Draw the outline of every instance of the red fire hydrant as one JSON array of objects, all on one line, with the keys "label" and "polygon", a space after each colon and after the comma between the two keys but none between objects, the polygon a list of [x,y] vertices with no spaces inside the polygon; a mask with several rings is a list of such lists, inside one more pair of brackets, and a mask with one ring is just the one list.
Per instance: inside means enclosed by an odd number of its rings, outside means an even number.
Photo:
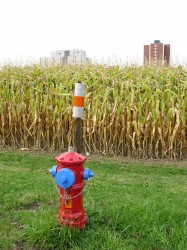
[{"label": "red fire hydrant", "polygon": [[57,186],[60,190],[60,208],[57,216],[59,223],[72,227],[80,228],[84,228],[87,221],[87,215],[83,207],[83,197],[82,193],[85,185],[85,181],[83,180],[88,180],[89,178],[95,176],[93,172],[83,166],[86,159],[86,157],[82,155],[75,152],[70,151],[57,156],[55,159],[59,166],[55,166],[49,170],[49,171],[55,179]]}]

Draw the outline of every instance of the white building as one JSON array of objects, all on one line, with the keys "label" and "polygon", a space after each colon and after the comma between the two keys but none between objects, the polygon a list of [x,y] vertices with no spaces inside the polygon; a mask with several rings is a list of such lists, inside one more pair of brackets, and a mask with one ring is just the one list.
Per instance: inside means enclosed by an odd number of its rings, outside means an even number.
[{"label": "white building", "polygon": [[90,63],[91,61],[90,59],[86,57],[86,52],[82,50],[79,50],[76,49],[72,50],[60,50],[52,52],[51,53],[51,57],[41,58],[40,59],[40,64],[43,65],[59,64],[63,65],[68,64],[83,64]]}]

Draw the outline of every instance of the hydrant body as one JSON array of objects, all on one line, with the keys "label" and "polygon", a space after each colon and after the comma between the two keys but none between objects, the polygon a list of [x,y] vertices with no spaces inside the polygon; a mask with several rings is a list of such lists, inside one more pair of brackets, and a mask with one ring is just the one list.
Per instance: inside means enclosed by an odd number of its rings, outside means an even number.
[{"label": "hydrant body", "polygon": [[59,166],[55,166],[49,170],[56,181],[57,186],[60,191],[60,208],[57,216],[59,223],[64,224],[68,226],[80,228],[84,228],[87,221],[87,215],[84,209],[83,204],[83,194],[82,194],[85,184],[84,180],[88,180],[89,178],[94,176],[94,173],[88,169],[84,169],[84,164],[86,157],[82,155],[75,152],[67,152],[55,157],[55,159]]}]

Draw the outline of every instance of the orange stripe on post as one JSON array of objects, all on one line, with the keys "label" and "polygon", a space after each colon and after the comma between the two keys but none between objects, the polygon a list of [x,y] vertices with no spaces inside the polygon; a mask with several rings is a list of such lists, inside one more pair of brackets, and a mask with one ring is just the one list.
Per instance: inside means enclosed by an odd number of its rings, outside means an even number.
[{"label": "orange stripe on post", "polygon": [[74,96],[73,105],[73,106],[80,107],[84,107],[84,97],[78,96]]}]

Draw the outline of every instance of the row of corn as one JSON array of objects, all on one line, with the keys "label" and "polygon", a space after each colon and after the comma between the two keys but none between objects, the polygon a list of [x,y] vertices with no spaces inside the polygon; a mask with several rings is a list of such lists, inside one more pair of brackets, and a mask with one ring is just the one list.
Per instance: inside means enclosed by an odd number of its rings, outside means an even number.
[{"label": "row of corn", "polygon": [[4,65],[0,71],[0,147],[13,147],[65,151],[70,145],[75,146],[75,120],[72,116],[72,102],[75,84],[79,79],[87,85],[84,117],[82,121],[83,147],[84,152],[145,158],[180,158],[185,157],[187,150],[187,71],[181,67],[159,67],[117,66],[111,67],[103,65],[94,65],[78,66],[78,65],[42,67],[38,65],[19,67]]}]

